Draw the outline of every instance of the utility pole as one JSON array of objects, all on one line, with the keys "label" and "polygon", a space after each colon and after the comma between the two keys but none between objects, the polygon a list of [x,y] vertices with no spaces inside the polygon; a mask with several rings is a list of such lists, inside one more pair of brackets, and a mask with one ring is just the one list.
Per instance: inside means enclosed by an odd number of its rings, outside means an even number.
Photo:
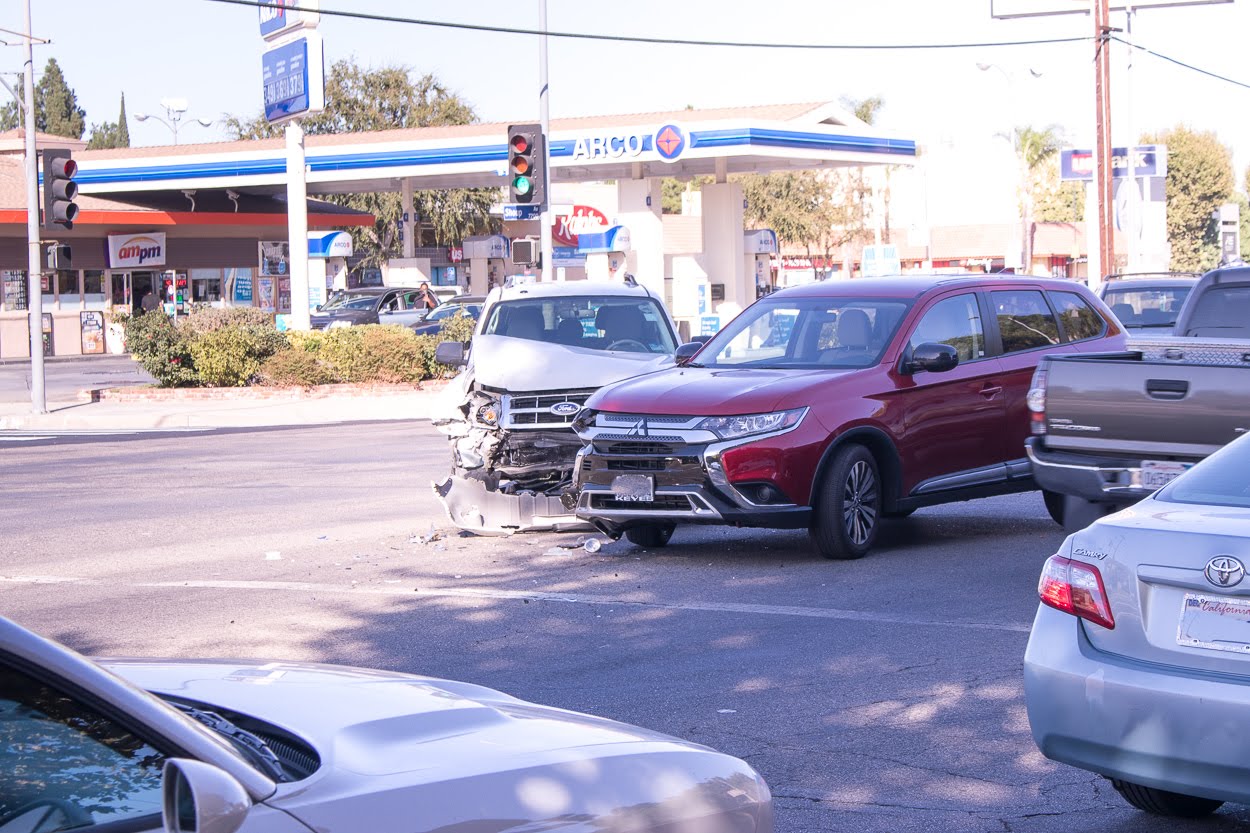
[{"label": "utility pole", "polygon": [[28,253],[28,293],[27,304],[29,316],[32,412],[36,414],[47,413],[46,403],[42,324],[42,261],[40,249],[40,227],[34,84],[33,43],[31,13],[31,0],[26,0],[24,39],[26,55],[24,79],[25,141],[27,200]]},{"label": "utility pole", "polygon": [[543,187],[543,206],[539,217],[541,261],[540,281],[554,280],[552,227],[550,211],[551,199],[549,97],[548,68],[547,5],[547,0],[540,0],[539,17],[539,26],[541,33],[539,43],[540,120],[542,137],[543,173],[545,180]]},{"label": "utility pole", "polygon": [[[1099,236],[1099,268],[1103,275],[1115,273],[1114,218],[1114,201],[1111,132],[1110,81],[1111,50],[1110,45],[1109,0],[1093,0],[1093,14],[1095,33],[1095,55],[1096,139],[1094,155],[1096,187],[1097,217]],[[1090,279],[1102,277],[1091,275]]]}]

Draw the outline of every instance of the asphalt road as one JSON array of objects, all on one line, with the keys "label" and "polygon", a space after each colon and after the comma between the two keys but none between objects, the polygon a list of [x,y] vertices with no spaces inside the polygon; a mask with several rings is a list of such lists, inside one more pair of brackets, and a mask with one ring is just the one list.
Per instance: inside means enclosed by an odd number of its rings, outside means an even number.
[{"label": "asphalt road", "polygon": [[154,656],[242,656],[324,661],[395,669],[477,682],[529,699],[640,724],[742,756],[763,774],[774,792],[779,831],[1053,831],[1250,831],[1250,808],[1229,805],[1208,822],[1163,821],[1132,811],[1099,777],[1044,760],[1032,744],[1022,699],[1021,659],[1033,613],[1039,565],[1063,540],[1035,493],[925,510],[886,529],[878,550],[859,562],[830,562],[813,555],[803,533],[683,528],[665,550],[645,551],[618,541],[593,554],[574,547],[578,534],[534,534],[503,538],[463,538],[449,528],[428,484],[445,470],[445,441],[425,423],[35,440],[0,445],[0,610],[15,620],[92,654]]},{"label": "asphalt road", "polygon": [[[127,385],[152,384],[154,380],[128,355],[88,356],[76,359],[53,359],[44,361],[45,395],[47,402],[74,402],[79,391],[93,388],[116,387]],[[31,402],[31,365],[29,359],[0,361],[0,403]]]}]

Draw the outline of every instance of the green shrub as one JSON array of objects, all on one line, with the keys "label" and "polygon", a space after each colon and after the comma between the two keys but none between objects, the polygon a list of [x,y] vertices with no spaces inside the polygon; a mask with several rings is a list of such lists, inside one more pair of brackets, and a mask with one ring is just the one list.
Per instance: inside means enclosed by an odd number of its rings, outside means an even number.
[{"label": "green shrub", "polygon": [[372,382],[385,383],[415,382],[425,377],[428,365],[423,356],[418,337],[407,327],[391,325],[365,325],[327,330],[319,354],[332,366],[335,376],[342,381],[364,383]]},{"label": "green shrub", "polygon": [[307,349],[307,345],[293,345],[278,352],[266,360],[260,371],[259,378],[262,384],[277,386],[294,386],[307,387],[332,383],[338,381],[329,365],[323,360],[319,358],[316,351]]},{"label": "green shrub", "polygon": [[286,338],[271,325],[240,324],[226,322],[208,331],[194,332],[190,341],[190,349],[201,384],[212,387],[239,387],[247,385],[256,377],[265,361],[287,345]]},{"label": "green shrub", "polygon": [[255,307],[228,307],[196,306],[181,324],[194,334],[214,332],[229,327],[257,327],[275,331],[272,316]]},{"label": "green shrub", "polygon": [[438,336],[440,341],[458,341],[466,344],[470,342],[477,322],[471,316],[463,315],[456,315],[445,318],[441,321]]},{"label": "green shrub", "polygon": [[183,328],[175,326],[169,317],[157,311],[126,317],[123,323],[127,347],[131,355],[157,382],[160,387],[177,387],[198,385],[199,381],[192,356],[190,340]]}]

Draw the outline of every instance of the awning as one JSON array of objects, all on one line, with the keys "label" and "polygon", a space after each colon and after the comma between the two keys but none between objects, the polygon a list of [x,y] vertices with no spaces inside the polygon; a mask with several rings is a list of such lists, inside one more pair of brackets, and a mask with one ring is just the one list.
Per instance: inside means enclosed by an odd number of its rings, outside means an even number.
[{"label": "awning", "polygon": [[578,254],[621,252],[627,252],[631,250],[630,232],[626,226],[613,226],[602,232],[588,233],[581,233],[578,237]]},{"label": "awning", "polygon": [[323,259],[335,257],[350,257],[353,253],[352,237],[349,233],[341,231],[317,231],[308,233],[309,257]]}]

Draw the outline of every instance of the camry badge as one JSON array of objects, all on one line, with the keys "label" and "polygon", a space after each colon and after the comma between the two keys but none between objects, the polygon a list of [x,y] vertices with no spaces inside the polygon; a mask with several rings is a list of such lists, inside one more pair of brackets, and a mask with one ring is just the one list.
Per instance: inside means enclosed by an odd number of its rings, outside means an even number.
[{"label": "camry badge", "polygon": [[561,402],[551,406],[549,410],[553,414],[561,416],[571,416],[575,414],[580,410],[580,406],[575,403],[574,402]]},{"label": "camry badge", "polygon": [[1209,582],[1219,587],[1232,587],[1240,583],[1246,575],[1245,567],[1236,557],[1221,555],[1211,559],[1206,566],[1204,573]]}]

